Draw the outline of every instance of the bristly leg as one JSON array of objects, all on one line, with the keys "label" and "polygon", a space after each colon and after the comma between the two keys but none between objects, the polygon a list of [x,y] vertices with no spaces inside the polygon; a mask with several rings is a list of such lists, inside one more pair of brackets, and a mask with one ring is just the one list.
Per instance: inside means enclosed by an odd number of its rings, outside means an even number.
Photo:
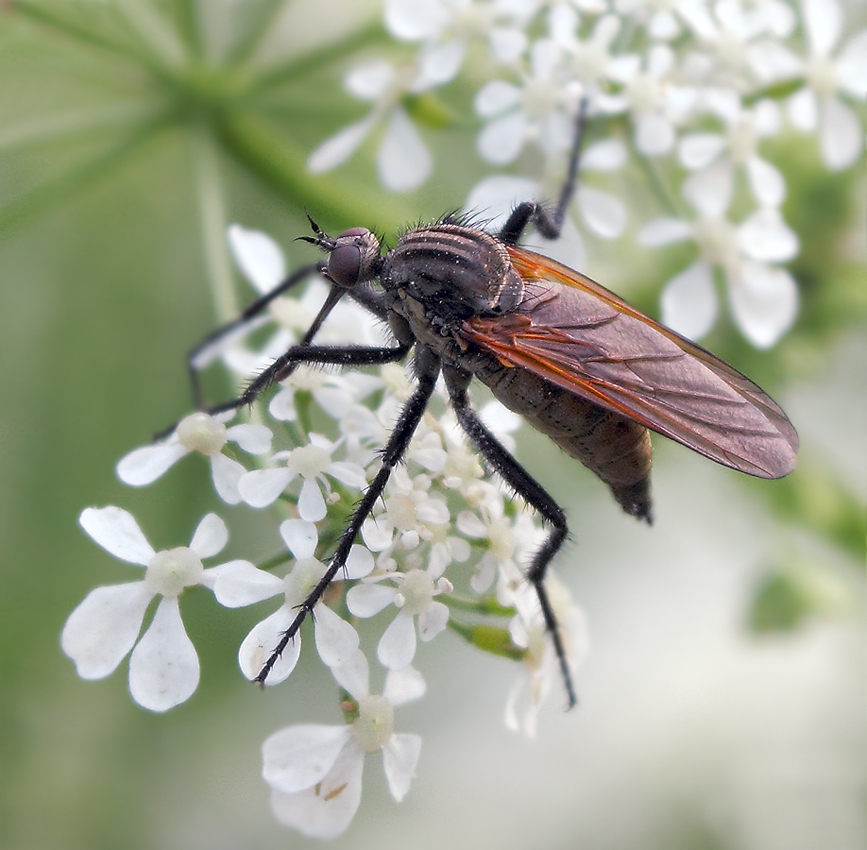
[{"label": "bristly leg", "polygon": [[300,606],[297,616],[285,632],[258,674],[254,681],[264,684],[272,668],[325,591],[346,563],[350,550],[365,521],[382,495],[393,470],[403,459],[413,435],[427,408],[430,398],[434,391],[440,367],[439,360],[424,349],[418,349],[415,361],[415,367],[418,386],[404,407],[382,453],[382,465],[352,515],[340,538],[327,570],[315,588]]},{"label": "bristly leg", "polygon": [[547,630],[551,634],[567,692],[570,708],[578,703],[560,630],[544,584],[547,568],[568,534],[565,513],[548,493],[515,459],[484,425],[470,406],[467,390],[471,377],[470,373],[451,368],[444,368],[443,372],[451,401],[460,425],[483,456],[492,471],[499,475],[509,486],[532,506],[551,527],[550,533],[533,557],[526,575],[536,592]]},{"label": "bristly leg", "polygon": [[588,101],[585,97],[580,103],[576,117],[574,139],[570,154],[566,180],[561,190],[558,204],[553,213],[542,204],[536,201],[526,201],[517,206],[498,235],[501,241],[510,245],[517,245],[529,223],[533,223],[542,236],[551,240],[559,238],[568,207],[576,189],[582,145],[587,116]]}]

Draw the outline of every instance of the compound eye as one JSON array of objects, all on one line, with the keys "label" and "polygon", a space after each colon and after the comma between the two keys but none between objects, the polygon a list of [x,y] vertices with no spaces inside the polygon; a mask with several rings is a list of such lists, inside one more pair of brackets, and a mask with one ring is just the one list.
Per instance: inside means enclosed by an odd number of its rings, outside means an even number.
[{"label": "compound eye", "polygon": [[328,260],[328,272],[331,278],[340,285],[349,288],[353,287],[358,281],[361,270],[361,250],[355,245],[350,244],[339,246],[332,251]]}]

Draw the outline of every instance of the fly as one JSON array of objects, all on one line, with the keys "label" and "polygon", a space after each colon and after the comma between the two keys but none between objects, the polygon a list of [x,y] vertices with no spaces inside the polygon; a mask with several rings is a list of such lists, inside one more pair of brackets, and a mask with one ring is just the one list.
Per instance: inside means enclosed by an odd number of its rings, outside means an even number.
[{"label": "fly", "polygon": [[[557,239],[576,186],[585,107],[581,104],[566,182],[553,211],[534,201],[518,204],[499,233],[493,236],[457,214],[405,233],[389,251],[371,231],[357,226],[331,238],[310,219],[314,236],[301,238],[323,250],[326,259],[300,270],[253,304],[237,320],[213,333],[191,356],[191,363],[217,340],[240,327],[276,298],[316,270],[332,283],[329,295],[304,338],[257,376],[239,398],[209,409],[212,414],[250,404],[265,388],[288,377],[300,364],[366,366],[402,361],[412,350],[416,385],[382,451],[382,464],[340,536],[328,567],[256,677],[263,683],[284,649],[343,566],[362,525],[382,495],[394,467],[400,463],[442,374],[457,420],[490,469],[539,513],[549,532],[526,569],[558,657],[570,704],[577,700],[558,626],[545,586],[545,572],[568,534],[565,512],[486,427],[469,403],[468,388],[474,377],[490,388],[494,396],[601,478],[627,513],[650,523],[651,430],[661,434],[725,466],[760,478],[777,479],[794,470],[798,436],[782,409],[754,382],[704,349],[659,324],[583,274],[517,245],[531,223],[545,238]],[[312,345],[313,339],[334,305],[347,294],[389,325],[394,344],[383,347]]]}]

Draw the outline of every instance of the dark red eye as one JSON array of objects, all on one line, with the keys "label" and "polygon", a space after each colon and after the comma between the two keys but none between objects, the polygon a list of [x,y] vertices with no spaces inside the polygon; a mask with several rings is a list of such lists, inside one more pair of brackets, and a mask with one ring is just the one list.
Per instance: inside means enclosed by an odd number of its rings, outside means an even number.
[{"label": "dark red eye", "polygon": [[340,285],[349,288],[354,286],[358,281],[361,269],[361,251],[355,244],[340,245],[332,251],[328,260],[328,273],[333,280]]}]

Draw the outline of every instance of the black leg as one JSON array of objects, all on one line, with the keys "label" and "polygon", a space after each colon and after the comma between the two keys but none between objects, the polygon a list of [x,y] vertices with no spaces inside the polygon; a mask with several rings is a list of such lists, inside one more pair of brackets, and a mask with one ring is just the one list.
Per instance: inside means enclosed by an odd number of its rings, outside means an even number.
[{"label": "black leg", "polygon": [[291,348],[256,377],[239,397],[212,407],[206,411],[211,415],[251,404],[258,395],[274,383],[286,379],[300,364],[353,366],[380,365],[400,360],[408,353],[410,345],[398,345],[394,347],[370,348],[359,346],[315,346],[300,344]]},{"label": "black leg", "polygon": [[203,409],[204,405],[199,378],[199,370],[209,361],[208,354],[217,343],[241,329],[267,307],[272,301],[315,273],[323,273],[325,265],[321,260],[296,271],[273,289],[250,304],[238,318],[218,328],[203,339],[189,354],[187,360],[196,409]]},{"label": "black leg", "polygon": [[542,236],[548,239],[555,239],[559,237],[568,206],[576,188],[579,165],[588,102],[585,97],[580,103],[576,119],[574,140],[570,156],[566,181],[561,191],[557,206],[553,212],[537,201],[522,202],[512,213],[497,237],[507,244],[516,245],[528,224],[533,223]]},{"label": "black leg", "polygon": [[439,361],[425,349],[418,349],[415,363],[418,387],[405,405],[382,453],[382,466],[359,502],[339,540],[326,572],[316,587],[300,606],[296,618],[285,632],[255,679],[258,683],[264,683],[273,667],[306,618],[340,570],[344,568],[351,547],[360,531],[362,525],[381,496],[394,468],[403,458],[412,437],[425,411],[434,389],[439,372]]},{"label": "black leg", "polygon": [[526,576],[536,591],[547,630],[551,635],[564,680],[570,707],[574,706],[577,700],[558,624],[544,585],[545,574],[548,566],[568,534],[566,518],[562,509],[539,483],[521,466],[484,425],[470,406],[467,390],[471,374],[444,368],[444,375],[453,406],[460,424],[493,471],[533,507],[552,528],[547,538],[533,557]]}]

